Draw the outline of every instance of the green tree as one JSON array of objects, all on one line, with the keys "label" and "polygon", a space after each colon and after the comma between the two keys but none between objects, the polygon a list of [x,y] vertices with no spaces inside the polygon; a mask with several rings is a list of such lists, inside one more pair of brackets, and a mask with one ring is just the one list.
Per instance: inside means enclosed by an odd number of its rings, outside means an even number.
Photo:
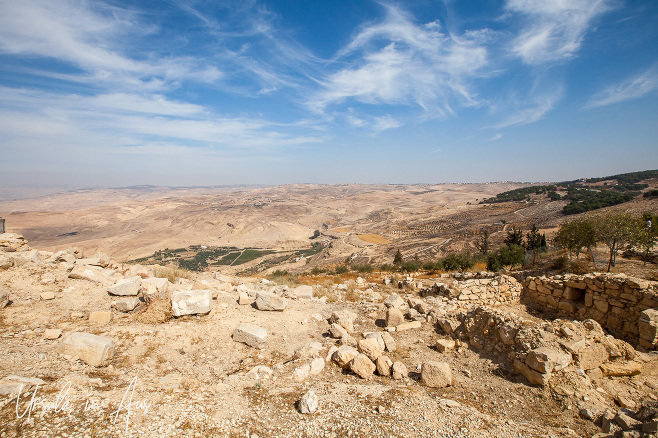
[{"label": "green tree", "polygon": [[512,245],[523,246],[523,231],[514,227],[509,231],[507,232],[507,236],[504,240],[505,245]]},{"label": "green tree", "polygon": [[588,248],[596,243],[596,232],[592,220],[586,218],[582,218],[567,222],[562,224],[559,229],[553,241],[555,245],[561,248],[569,250],[570,258],[572,261],[572,254],[575,253],[577,258],[584,247]]},{"label": "green tree", "polygon": [[542,236],[535,224],[533,224],[531,231],[526,234],[527,250],[533,251],[533,255],[532,266],[534,267],[535,265],[537,253],[542,243]]},{"label": "green tree", "polygon": [[475,243],[476,248],[483,254],[486,255],[490,251],[489,234],[488,230],[484,230],[481,235],[480,239]]},{"label": "green tree", "polygon": [[398,266],[402,264],[403,262],[403,258],[401,253],[399,249],[398,249],[394,257],[393,264],[396,266]]},{"label": "green tree", "polygon": [[638,219],[633,217],[630,213],[620,212],[612,212],[602,216],[598,216],[595,220],[595,227],[597,239],[607,245],[609,249],[609,261],[607,271],[610,272],[611,267],[615,266],[617,253],[625,245],[637,243],[639,238]]}]

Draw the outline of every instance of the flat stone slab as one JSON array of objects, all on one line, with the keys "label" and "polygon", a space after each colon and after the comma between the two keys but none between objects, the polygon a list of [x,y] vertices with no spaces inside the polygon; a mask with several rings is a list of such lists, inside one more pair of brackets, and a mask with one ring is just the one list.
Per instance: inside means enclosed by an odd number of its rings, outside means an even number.
[{"label": "flat stone slab", "polygon": [[108,292],[110,295],[121,296],[136,296],[139,294],[142,283],[141,277],[130,277],[132,278],[122,279],[118,281],[113,285],[108,288]]},{"label": "flat stone slab", "polygon": [[171,298],[172,314],[176,317],[195,314],[206,314],[210,312],[212,308],[212,292],[209,290],[192,290],[188,291],[178,291],[173,293]]},{"label": "flat stone slab", "polygon": [[61,346],[64,353],[69,355],[76,356],[92,367],[102,367],[108,365],[112,359],[115,353],[115,344],[113,340],[109,338],[82,332],[75,332],[65,337],[62,342]]},{"label": "flat stone slab", "polygon": [[46,385],[46,382],[41,379],[37,378],[27,378],[15,375],[9,375],[0,380],[0,395],[7,395],[18,394],[19,392],[24,393],[30,388],[37,385],[41,386]]},{"label": "flat stone slab", "polygon": [[265,344],[268,335],[265,329],[256,325],[248,323],[241,323],[235,330],[233,334],[233,341],[244,343],[254,348],[262,349]]},{"label": "flat stone slab", "polygon": [[286,302],[285,298],[280,297],[272,293],[262,291],[264,292],[258,292],[256,298],[256,306],[259,310],[268,311],[283,311],[286,307]]}]

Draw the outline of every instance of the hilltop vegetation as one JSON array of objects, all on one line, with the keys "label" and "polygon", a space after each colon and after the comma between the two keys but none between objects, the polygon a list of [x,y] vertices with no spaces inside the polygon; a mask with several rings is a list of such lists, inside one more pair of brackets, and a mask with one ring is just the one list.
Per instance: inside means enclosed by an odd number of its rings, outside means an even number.
[{"label": "hilltop vegetation", "polygon": [[[603,177],[561,182],[556,184],[525,187],[500,193],[494,197],[485,199],[480,203],[491,204],[505,202],[513,202],[532,201],[531,195],[537,195],[546,194],[552,201],[563,200],[571,201],[561,210],[566,215],[581,213],[627,202],[641,194],[642,190],[647,189],[650,185],[640,182],[653,178],[658,178],[658,170],[648,170]],[[647,197],[653,196],[651,190]]]}]

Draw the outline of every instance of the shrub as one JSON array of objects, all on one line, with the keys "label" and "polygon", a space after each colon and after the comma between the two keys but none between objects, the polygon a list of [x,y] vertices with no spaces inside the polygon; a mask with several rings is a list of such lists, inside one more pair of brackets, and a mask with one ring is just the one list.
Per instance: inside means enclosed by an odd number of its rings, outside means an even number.
[{"label": "shrub", "polygon": [[154,267],[154,276],[160,278],[166,278],[172,283],[174,283],[176,278],[193,279],[193,274],[189,271],[185,269],[159,266]]}]

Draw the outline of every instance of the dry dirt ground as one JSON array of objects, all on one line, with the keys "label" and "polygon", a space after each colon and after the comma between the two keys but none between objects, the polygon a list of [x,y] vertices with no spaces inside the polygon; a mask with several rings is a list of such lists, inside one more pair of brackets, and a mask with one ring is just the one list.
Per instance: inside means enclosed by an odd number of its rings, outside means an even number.
[{"label": "dry dirt ground", "polygon": [[[126,314],[112,311],[112,321],[96,324],[87,319],[92,311],[109,311],[114,297],[108,295],[106,285],[68,277],[70,266],[65,263],[38,265],[30,263],[0,272],[0,285],[10,293],[11,304],[0,311],[0,376],[40,377],[46,383],[21,398],[5,396],[0,397],[0,435],[4,437],[163,437],[167,436],[292,437],[590,437],[600,429],[579,416],[579,401],[572,393],[533,386],[505,366],[465,347],[441,354],[433,347],[440,336],[434,324],[424,322],[420,328],[392,334],[399,348],[390,354],[391,360],[403,362],[410,374],[401,381],[375,375],[366,381],[328,361],[320,374],[296,381],[294,371],[310,359],[294,359],[294,351],[313,341],[321,344],[320,358],[338,342],[328,336],[329,318],[334,310],[347,309],[357,314],[354,335],[358,339],[363,332],[381,331],[385,310],[382,299],[394,292],[416,296],[417,292],[384,286],[379,278],[366,278],[369,287],[381,296],[357,294],[352,302],[327,302],[323,299],[290,300],[284,312],[268,312],[237,303],[239,285],[255,279],[221,278],[231,286],[213,290],[213,307],[209,314],[166,319],[153,308]],[[61,339],[44,339],[45,329],[60,329],[63,337],[72,332],[87,332],[112,338],[118,347],[110,366],[94,368],[60,350]],[[658,383],[658,367],[649,367],[639,376],[604,379],[600,386],[612,408],[617,394],[639,403],[653,390],[644,383]],[[419,364],[430,360],[450,363],[455,384],[443,389],[428,388],[419,382]],[[234,341],[231,336],[238,324],[252,322],[266,329],[269,335],[265,348],[259,350]],[[310,388],[319,396],[319,409],[313,415],[300,414],[295,404]],[[274,371],[270,378],[256,379],[247,374],[257,365],[266,365]],[[504,311],[538,319],[518,303],[504,307]],[[180,280],[171,288],[199,287],[190,280]],[[217,284],[209,273],[195,278]],[[115,265],[118,273],[135,267]],[[53,292],[54,299],[41,299],[43,293]]]}]

